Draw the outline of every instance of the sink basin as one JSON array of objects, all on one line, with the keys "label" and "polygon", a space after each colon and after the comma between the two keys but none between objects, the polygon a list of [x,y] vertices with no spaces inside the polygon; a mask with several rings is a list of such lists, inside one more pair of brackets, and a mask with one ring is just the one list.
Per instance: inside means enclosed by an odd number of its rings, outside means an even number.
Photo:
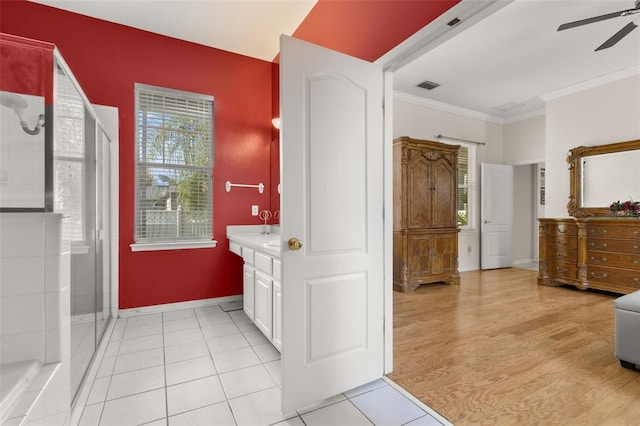
[{"label": "sink basin", "polygon": [[274,248],[279,248],[281,244],[281,241],[279,240],[272,240],[274,241],[269,241],[265,243],[264,242],[264,246]]}]

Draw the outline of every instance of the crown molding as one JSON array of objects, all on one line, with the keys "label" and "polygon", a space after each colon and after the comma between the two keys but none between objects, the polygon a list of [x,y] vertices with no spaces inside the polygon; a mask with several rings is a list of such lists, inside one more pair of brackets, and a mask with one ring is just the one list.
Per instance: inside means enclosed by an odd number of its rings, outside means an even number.
[{"label": "crown molding", "polygon": [[562,97],[614,82],[619,80],[633,76],[640,75],[640,66],[625,69],[589,80],[566,87],[540,96],[541,99],[546,102]]},{"label": "crown molding", "polygon": [[544,108],[507,118],[500,117],[453,105],[429,99],[398,91],[394,91],[394,100],[440,111],[450,113],[469,118],[502,125],[510,124],[539,116],[543,116],[546,112]]},{"label": "crown molding", "polygon": [[502,124],[510,124],[528,119],[539,116],[544,116],[546,112],[547,111],[544,108],[525,113],[522,114],[517,116],[506,118],[504,119],[504,123]]},{"label": "crown molding", "polygon": [[459,115],[465,117],[498,124],[504,124],[505,120],[503,118],[495,116],[469,109],[460,107],[445,103],[397,91],[394,91],[394,100],[440,111]]}]

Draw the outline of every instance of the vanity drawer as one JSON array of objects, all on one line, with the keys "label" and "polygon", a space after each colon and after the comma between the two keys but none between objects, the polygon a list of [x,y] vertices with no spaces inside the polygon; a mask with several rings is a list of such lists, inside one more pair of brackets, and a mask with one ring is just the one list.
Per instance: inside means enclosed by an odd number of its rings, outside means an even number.
[{"label": "vanity drawer", "polygon": [[242,255],[244,262],[249,264],[254,265],[254,250],[243,246],[242,251]]},{"label": "vanity drawer", "polygon": [[239,244],[235,242],[230,241],[229,246],[229,250],[234,253],[240,256],[242,256],[242,246]]},{"label": "vanity drawer", "polygon": [[553,261],[549,261],[548,265],[548,272],[551,277],[556,277],[572,279],[577,279],[577,265],[575,264],[565,262]]},{"label": "vanity drawer", "polygon": [[255,264],[256,268],[272,276],[272,258],[269,256],[259,252],[255,252],[254,259],[255,257]]},{"label": "vanity drawer", "polygon": [[624,226],[612,226],[604,224],[590,224],[587,231],[588,237],[605,238],[634,239],[640,241],[640,225]]},{"label": "vanity drawer", "polygon": [[273,275],[275,279],[280,280],[281,280],[281,261],[278,259],[273,259]]},{"label": "vanity drawer", "polygon": [[622,240],[599,238],[589,238],[587,241],[587,249],[590,254],[593,251],[601,251],[625,253],[630,253],[640,255],[640,241],[628,240]]},{"label": "vanity drawer", "polygon": [[640,271],[640,256],[613,252],[607,252],[589,251],[586,264],[596,266],[611,267],[636,270]]}]

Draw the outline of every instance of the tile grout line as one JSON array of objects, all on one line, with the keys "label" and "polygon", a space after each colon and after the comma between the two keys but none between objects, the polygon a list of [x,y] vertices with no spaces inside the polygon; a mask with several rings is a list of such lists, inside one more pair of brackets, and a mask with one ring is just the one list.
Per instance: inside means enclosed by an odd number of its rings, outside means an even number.
[{"label": "tile grout line", "polygon": [[[225,312],[238,331],[232,334],[213,337],[210,339],[205,338],[203,327],[203,323],[197,312],[191,307],[191,311],[195,320],[195,324],[199,331],[198,335],[201,338],[205,345],[207,353],[212,364],[221,387],[226,403],[226,405],[237,426],[238,423],[238,416],[234,411],[230,401],[267,390],[276,388],[281,390],[281,385],[276,379],[273,372],[267,367],[266,363],[272,363],[279,360],[281,364],[281,357],[270,361],[264,361],[257,351],[256,347],[270,343],[266,340],[255,341],[253,345],[244,334],[256,331],[238,324],[244,323],[240,317],[231,316],[229,312]],[[248,345],[239,349],[251,348],[251,353],[256,356],[259,363],[253,366],[261,365],[263,369],[266,369],[270,379],[274,382],[275,385],[267,388],[250,392],[230,399],[227,391],[222,382],[218,368],[214,359],[213,351],[215,347],[209,345],[208,341],[217,337],[235,336],[236,335],[241,336]],[[165,332],[165,313],[160,313],[161,328],[163,372],[164,376],[165,414],[164,419],[167,425],[169,422],[169,412],[168,408],[169,402],[168,389],[169,385],[168,381],[167,368],[170,363],[167,362]],[[124,336],[129,326],[134,324],[129,324],[128,318],[123,318],[125,322],[122,328],[122,332],[118,332],[120,337],[115,357],[113,368],[108,377],[109,382],[98,418],[99,423],[102,419],[107,401],[107,396],[115,370],[122,346],[122,344],[125,340]],[[353,402],[352,398],[342,392],[343,399],[307,412],[306,414],[334,405],[346,399],[365,418],[370,422],[375,425],[371,419]],[[409,421],[410,422],[429,415],[437,421],[438,417],[431,415],[429,411],[424,409],[423,404],[417,404],[410,398],[402,392],[399,393],[423,411],[424,415]],[[198,410],[221,403],[222,401],[209,404],[200,407],[196,407],[174,415],[180,415]],[[306,425],[301,413],[296,410],[294,417],[284,418],[273,424],[292,419],[297,417],[303,425]],[[397,385],[393,382],[383,377],[386,386],[389,386],[397,391]],[[114,400],[128,397],[132,395],[140,394],[152,391],[146,390],[129,395],[125,395],[114,399]],[[360,396],[374,391],[376,389],[372,389],[352,396],[355,397]],[[240,367],[224,373],[229,373],[254,366]],[[192,382],[200,379],[203,377],[197,377],[178,384]],[[175,332],[188,332],[190,328],[182,330],[175,330]],[[114,328],[110,338],[113,338],[116,332]],[[138,336],[130,339],[137,339],[149,336]],[[217,322],[211,325],[215,328],[218,324]],[[150,420],[150,422],[158,421],[163,419]],[[235,349],[230,349],[222,352],[229,352]],[[174,320],[189,319],[187,318],[178,318]],[[97,378],[94,377],[92,388]],[[102,364],[104,357],[104,353],[100,362]],[[265,354],[265,358],[269,358],[268,354]],[[83,408],[83,413],[86,406],[86,402]],[[143,325],[154,324],[151,322]],[[132,353],[141,352],[141,351],[130,352]],[[196,358],[187,358],[191,360]],[[183,361],[174,361],[178,363]],[[143,367],[147,369],[152,367]],[[113,343],[110,340],[109,344]],[[132,371],[122,372],[127,373]]]},{"label": "tile grout line", "polygon": [[169,413],[168,408],[169,402],[168,391],[167,374],[166,365],[167,367],[166,356],[166,352],[164,326],[164,315],[166,314],[162,311],[161,320],[162,342],[163,363],[164,379],[165,410],[165,424],[168,425],[169,423]]},{"label": "tile grout line", "polygon": [[395,389],[411,402],[418,407],[422,409],[425,413],[433,418],[439,423],[443,426],[454,426],[446,418],[410,393],[405,389],[389,378],[385,374],[382,378],[387,384]]},{"label": "tile grout line", "polygon": [[[98,417],[98,426],[101,424],[105,409],[107,401],[108,391],[110,387],[113,374],[113,369],[115,369],[115,361],[117,361],[117,355],[120,349],[120,346],[122,342],[121,338],[118,346],[118,350],[116,351],[116,355],[113,368],[108,376],[108,384],[101,405],[100,413]],[[106,347],[110,347],[108,346],[112,344],[112,339],[114,335],[116,329],[117,323],[117,318],[109,336]],[[102,366],[106,353],[106,349],[105,347],[105,351],[102,355],[98,369],[96,372],[96,376]],[[90,389],[89,394],[90,396],[96,381],[99,378],[94,377]],[[126,329],[127,321],[125,318],[122,335],[124,335],[124,330]],[[85,400],[85,405],[83,408],[83,413],[87,406],[86,402]],[[81,414],[80,421],[83,419]]]}]

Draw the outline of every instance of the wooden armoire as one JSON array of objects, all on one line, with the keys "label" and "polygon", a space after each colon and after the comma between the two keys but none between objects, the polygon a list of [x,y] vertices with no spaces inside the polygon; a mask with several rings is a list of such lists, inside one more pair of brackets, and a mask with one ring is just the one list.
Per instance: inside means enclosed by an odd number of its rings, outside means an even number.
[{"label": "wooden armoire", "polygon": [[393,142],[393,198],[394,202],[393,235],[393,274],[394,290],[402,292],[412,292],[421,284],[440,282],[459,285],[458,260],[457,190],[457,160],[459,147],[432,141],[400,137]]}]

